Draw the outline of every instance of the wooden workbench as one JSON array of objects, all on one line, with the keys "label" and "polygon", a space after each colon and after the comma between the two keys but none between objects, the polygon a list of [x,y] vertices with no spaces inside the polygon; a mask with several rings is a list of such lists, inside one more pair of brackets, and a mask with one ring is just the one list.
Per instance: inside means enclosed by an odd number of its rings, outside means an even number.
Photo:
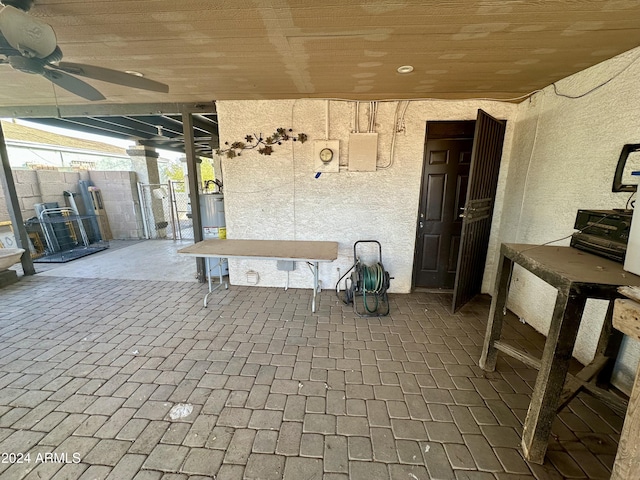
[{"label": "wooden workbench", "polygon": [[[517,244],[502,244],[495,289],[480,364],[481,368],[488,371],[494,371],[498,350],[539,370],[523,430],[522,446],[525,458],[535,463],[543,463],[551,427],[557,411],[570,401],[580,389],[584,389],[605,401],[618,412],[623,414],[626,406],[623,400],[607,391],[597,388],[594,379],[601,381],[611,374],[622,336],[612,328],[613,300],[621,295],[617,290],[619,286],[628,285],[640,286],[640,277],[624,271],[621,264],[571,247],[563,247]],[[514,264],[518,264],[557,289],[558,293],[541,360],[517,349],[500,340],[510,280]],[[594,361],[575,376],[567,376],[568,369],[585,304],[588,298],[609,300],[610,304],[597,345]]]},{"label": "wooden workbench", "polygon": [[[640,364],[637,371],[628,406],[620,439],[617,453],[612,473],[611,480],[640,479],[640,444],[638,440],[640,436]],[[618,290],[630,299],[619,299],[615,301],[613,317],[613,327],[636,341],[640,341],[640,290],[636,287],[622,287]]]},{"label": "wooden workbench", "polygon": [[312,304],[312,312],[315,312],[317,290],[318,292],[318,266],[320,262],[330,262],[336,260],[338,255],[338,243],[323,241],[295,241],[226,239],[213,239],[202,241],[177,251],[181,254],[205,258],[209,290],[203,302],[206,308],[209,294],[222,285],[222,270],[220,260],[218,264],[220,273],[220,284],[214,288],[212,288],[210,259],[241,258],[299,261],[307,262],[311,267],[314,278]]}]

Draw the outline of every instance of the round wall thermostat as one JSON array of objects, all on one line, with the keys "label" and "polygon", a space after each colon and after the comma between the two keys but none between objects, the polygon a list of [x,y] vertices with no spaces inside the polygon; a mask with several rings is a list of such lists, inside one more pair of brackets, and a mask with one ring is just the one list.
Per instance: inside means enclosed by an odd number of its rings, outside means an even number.
[{"label": "round wall thermostat", "polygon": [[333,157],[333,151],[329,148],[323,148],[319,153],[320,158],[322,162],[327,163],[331,161]]}]

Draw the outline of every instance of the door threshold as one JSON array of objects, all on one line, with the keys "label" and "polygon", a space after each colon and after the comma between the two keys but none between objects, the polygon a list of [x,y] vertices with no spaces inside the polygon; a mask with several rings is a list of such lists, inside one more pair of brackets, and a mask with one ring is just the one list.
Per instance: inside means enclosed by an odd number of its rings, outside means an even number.
[{"label": "door threshold", "polygon": [[452,289],[435,288],[421,287],[414,287],[413,289],[413,293],[434,293],[449,294],[453,294],[454,290]]}]

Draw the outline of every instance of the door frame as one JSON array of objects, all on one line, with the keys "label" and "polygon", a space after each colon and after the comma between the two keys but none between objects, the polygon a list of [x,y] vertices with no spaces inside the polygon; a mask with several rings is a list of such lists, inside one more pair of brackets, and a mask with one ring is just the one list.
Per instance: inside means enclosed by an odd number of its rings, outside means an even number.
[{"label": "door frame", "polygon": [[[428,134],[428,125],[431,124],[448,122],[452,123],[457,122],[473,122],[475,125],[479,116],[472,120],[427,120],[425,127],[425,139],[423,151],[423,163],[421,171],[421,183],[420,192],[418,200],[418,209],[415,227],[416,229],[414,237],[414,261],[412,273],[412,280],[411,289],[420,288],[416,286],[416,281],[418,270],[416,267],[417,251],[420,246],[418,240],[420,216],[420,205],[424,191],[424,171],[426,164],[426,155],[427,151],[426,146],[429,139]],[[454,293],[455,287],[458,283],[458,278],[460,267],[459,260],[456,270],[456,279],[453,289],[446,288],[431,288],[428,290],[439,291],[445,293]],[[460,253],[463,243],[461,240],[459,248],[458,261],[460,258]],[[493,198],[493,203],[495,204],[496,193],[494,191]],[[474,179],[470,178],[468,188],[469,190],[472,180]],[[474,132],[474,145],[476,140]],[[504,149],[504,137],[502,146]],[[479,115],[482,110],[478,110]],[[501,119],[506,124],[506,120]],[[492,224],[493,218],[490,219]]]},{"label": "door frame", "polygon": [[[456,140],[473,139],[475,131],[475,124],[476,120],[464,120],[427,120],[425,127],[425,136],[423,152],[423,162],[421,172],[421,183],[418,201],[418,209],[416,223],[416,231],[414,237],[414,253],[412,271],[412,281],[411,286],[412,290],[416,288],[423,288],[437,291],[448,292],[453,291],[453,285],[451,288],[437,287],[418,287],[416,286],[419,273],[419,269],[416,263],[418,259],[422,245],[420,241],[420,229],[419,224],[421,220],[420,215],[423,198],[426,192],[425,177],[425,171],[428,167],[427,151],[427,145],[430,140]],[[429,128],[431,125],[431,132]]]}]

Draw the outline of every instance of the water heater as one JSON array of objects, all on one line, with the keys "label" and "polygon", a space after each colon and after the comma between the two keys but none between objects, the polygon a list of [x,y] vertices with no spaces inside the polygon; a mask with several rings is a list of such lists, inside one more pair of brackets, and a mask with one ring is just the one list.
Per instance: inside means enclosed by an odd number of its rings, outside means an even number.
[{"label": "water heater", "polygon": [[[210,194],[203,194],[199,196],[200,206],[201,220],[204,240],[217,239],[226,239],[226,227],[224,209],[224,199],[223,194],[216,193]],[[222,275],[228,275],[228,264],[225,260],[222,264]],[[220,276],[219,267],[212,268],[211,276]],[[218,259],[211,259],[211,266],[218,264]]]}]

